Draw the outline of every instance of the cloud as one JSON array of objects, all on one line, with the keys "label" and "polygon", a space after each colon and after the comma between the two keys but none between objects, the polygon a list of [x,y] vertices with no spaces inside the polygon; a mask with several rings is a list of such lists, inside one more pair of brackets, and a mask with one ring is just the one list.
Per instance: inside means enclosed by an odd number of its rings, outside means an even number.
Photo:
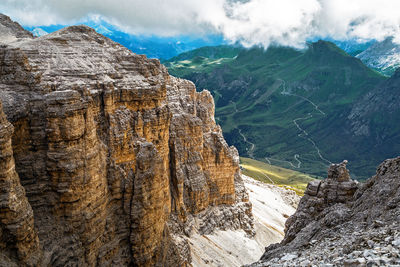
[{"label": "cloud", "polygon": [[339,40],[353,39],[364,41],[374,39],[381,40],[392,35],[400,44],[400,0],[394,0],[167,0],[64,0],[2,0],[0,4],[0,11],[10,16],[24,25],[31,26],[57,24],[71,24],[81,21],[85,18],[101,18],[113,24],[130,33],[169,36],[184,34],[199,35],[210,33],[221,33],[225,38],[234,42],[239,42],[246,46],[259,45],[267,47],[271,44],[276,44],[297,47],[303,47],[307,39],[318,37],[324,38],[328,37]]}]

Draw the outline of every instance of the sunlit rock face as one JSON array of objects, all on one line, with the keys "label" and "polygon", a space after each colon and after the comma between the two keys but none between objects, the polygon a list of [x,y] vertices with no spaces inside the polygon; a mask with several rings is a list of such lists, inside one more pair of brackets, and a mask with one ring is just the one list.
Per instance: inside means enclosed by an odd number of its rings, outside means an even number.
[{"label": "sunlit rock face", "polygon": [[[35,39],[6,16],[0,16],[1,45],[0,50],[0,97],[6,117],[0,113],[0,166],[6,166],[6,171],[0,170],[1,208],[7,210],[0,222],[0,246],[8,248],[0,251],[0,259],[18,265],[43,265],[62,266],[69,265],[92,266],[96,265],[185,266],[191,262],[188,240],[192,233],[209,233],[216,229],[243,229],[250,236],[254,234],[250,203],[240,175],[238,154],[234,147],[228,147],[219,126],[215,124],[213,98],[207,90],[199,93],[191,82],[172,77],[159,61],[134,54],[127,49],[85,26],[73,26]],[[6,198],[13,198],[15,207],[10,207]]]}]

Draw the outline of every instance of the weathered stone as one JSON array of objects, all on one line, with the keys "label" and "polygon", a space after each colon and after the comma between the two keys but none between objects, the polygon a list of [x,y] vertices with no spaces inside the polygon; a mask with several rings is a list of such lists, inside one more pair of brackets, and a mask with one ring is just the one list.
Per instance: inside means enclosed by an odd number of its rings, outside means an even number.
[{"label": "weathered stone", "polygon": [[21,185],[17,172],[16,174],[11,142],[11,138],[14,130],[13,126],[8,122],[3,112],[1,101],[0,103],[0,255],[2,256],[4,263],[9,262],[14,262],[21,265],[35,266],[40,260],[42,255],[39,246],[39,240],[34,226],[33,211],[25,195],[25,190]]},{"label": "weathered stone", "polygon": [[[350,180],[348,171],[346,167],[347,160],[339,164],[332,164],[328,170],[328,176],[325,180],[319,181],[313,181],[308,184],[304,197],[301,200],[299,204],[298,211],[286,221],[285,237],[282,243],[287,243],[293,240],[300,231],[311,222],[318,218],[323,211],[334,205],[333,211],[335,212],[335,216],[326,216],[323,222],[327,225],[332,226],[341,222],[341,220],[348,216],[348,211],[345,206],[335,205],[341,203],[345,203],[353,200],[353,196],[357,188],[357,182]],[[303,243],[307,243],[309,240],[303,240]]]},{"label": "weathered stone", "polygon": [[33,38],[33,34],[25,30],[17,23],[13,21],[7,16],[3,14],[0,14],[0,31],[1,35],[0,44],[18,40],[18,39],[23,38]]},{"label": "weathered stone", "polygon": [[[209,233],[216,229],[243,229],[250,235],[254,234],[250,203],[240,175],[238,154],[234,147],[229,147],[223,138],[221,128],[214,122],[214,103],[209,91],[197,92],[192,82],[171,77],[159,61],[134,54],[127,49],[85,26],[72,26],[35,39],[6,17],[0,17],[0,35],[12,37],[2,39],[3,44],[0,48],[0,98],[3,102],[5,113],[15,129],[8,142],[7,155],[14,155],[19,180],[13,175],[16,185],[20,181],[25,189],[26,196],[21,186],[16,196],[30,215],[24,235],[31,235],[30,239],[11,240],[7,247],[22,255],[18,261],[30,263],[29,253],[35,254],[40,265],[64,266],[68,265],[91,266],[131,265],[144,266],[184,266],[190,264],[190,250],[187,239],[192,232]],[[3,221],[5,227],[10,227],[14,222]]]},{"label": "weathered stone", "polygon": [[376,175],[371,178],[364,183],[356,183],[348,178],[348,172],[345,168],[345,162],[331,165],[328,174],[328,178],[320,182],[319,187],[317,182],[308,185],[305,195],[301,200],[296,213],[287,220],[284,240],[279,244],[270,245],[266,250],[260,261],[250,266],[271,266],[277,263],[287,266],[298,266],[303,262],[299,259],[282,259],[282,256],[296,253],[310,260],[310,265],[334,264],[336,266],[397,266],[400,262],[400,250],[396,242],[400,235],[400,226],[399,222],[400,206],[398,201],[394,203],[392,199],[400,199],[400,157],[397,158],[385,160],[378,168]]},{"label": "weathered stone", "polygon": [[346,167],[346,165],[348,162],[349,161],[345,160],[339,164],[331,164],[331,165],[328,170],[328,175],[327,179],[330,179],[342,182],[344,181],[348,181],[350,180],[350,176],[348,171]]}]

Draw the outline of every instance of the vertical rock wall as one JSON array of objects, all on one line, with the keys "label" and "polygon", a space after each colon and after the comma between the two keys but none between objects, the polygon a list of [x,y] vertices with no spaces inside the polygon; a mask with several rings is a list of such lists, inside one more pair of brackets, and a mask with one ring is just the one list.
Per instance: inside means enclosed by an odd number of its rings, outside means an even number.
[{"label": "vertical rock wall", "polygon": [[[193,232],[208,233],[217,228],[228,229],[244,229],[249,235],[253,234],[251,208],[240,175],[237,149],[228,146],[223,138],[220,127],[215,124],[213,99],[208,91],[198,93],[192,83],[169,76],[166,69],[158,61],[135,55],[125,48],[100,35],[86,26],[73,26],[36,39],[24,34],[14,34],[12,40],[0,47],[0,98],[4,104],[4,111],[16,130],[1,116],[1,148],[7,156],[2,157],[0,164],[8,167],[13,164],[13,152],[17,168],[0,174],[15,185],[13,191],[19,207],[26,215],[5,215],[1,229],[16,229],[14,240],[6,237],[1,245],[10,251],[0,255],[19,265],[30,264],[61,266],[69,265],[90,266],[100,265],[109,266],[185,266],[191,262],[188,240]],[[0,25],[10,25],[8,17],[0,16]],[[0,35],[10,33],[0,27]],[[16,220],[20,222],[17,228],[13,226]],[[1,184],[0,190],[9,190]]]},{"label": "vertical rock wall", "polygon": [[41,252],[39,246],[39,241],[34,224],[33,211],[26,197],[24,188],[21,186],[18,175],[15,170],[15,167],[11,142],[11,138],[14,130],[13,126],[8,122],[3,112],[1,101],[0,104],[0,250],[4,252],[0,260],[5,264],[13,264],[12,259],[17,259],[15,263],[22,262],[32,266],[38,263],[41,256]]}]

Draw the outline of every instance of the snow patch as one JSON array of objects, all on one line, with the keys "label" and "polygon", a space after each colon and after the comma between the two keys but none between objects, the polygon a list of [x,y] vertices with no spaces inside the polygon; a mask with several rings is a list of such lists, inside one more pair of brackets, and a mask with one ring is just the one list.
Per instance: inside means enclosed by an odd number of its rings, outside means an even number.
[{"label": "snow patch", "polygon": [[358,58],[364,62],[367,65],[372,68],[379,70],[383,73],[387,75],[391,75],[396,68],[400,67],[400,45],[393,42],[393,38],[388,38],[383,41],[376,43],[363,52],[356,56]]},{"label": "snow patch", "polygon": [[40,28],[36,28],[31,31],[34,36],[38,37],[43,36],[48,34],[49,33],[44,30]]}]

